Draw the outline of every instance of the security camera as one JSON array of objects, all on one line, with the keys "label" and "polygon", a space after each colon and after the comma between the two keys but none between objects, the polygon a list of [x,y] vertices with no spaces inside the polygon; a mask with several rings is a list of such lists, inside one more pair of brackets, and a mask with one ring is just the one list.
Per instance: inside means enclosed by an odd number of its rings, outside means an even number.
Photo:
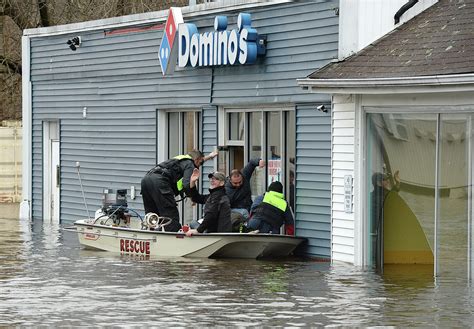
[{"label": "security camera", "polygon": [[320,105],[316,107],[317,110],[324,113],[327,113],[328,111],[325,106],[326,105]]},{"label": "security camera", "polygon": [[76,51],[77,48],[80,47],[81,43],[81,37],[79,36],[77,36],[69,40],[67,40],[67,44],[68,44],[70,49],[74,51]]}]

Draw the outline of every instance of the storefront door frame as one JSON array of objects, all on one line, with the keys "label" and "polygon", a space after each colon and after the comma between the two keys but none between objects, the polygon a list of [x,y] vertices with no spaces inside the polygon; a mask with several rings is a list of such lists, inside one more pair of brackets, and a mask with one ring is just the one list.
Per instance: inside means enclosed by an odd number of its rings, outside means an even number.
[{"label": "storefront door frame", "polygon": [[[185,116],[188,112],[193,114],[193,140],[195,149],[201,149],[200,126],[201,114],[201,110],[197,109],[159,109],[157,113],[158,128],[156,145],[157,149],[157,164],[177,155],[186,153],[185,146],[186,131],[185,122]],[[178,139],[175,141],[178,148],[177,152],[178,154],[171,154],[170,145],[171,138],[169,133],[173,132],[177,132]],[[182,224],[186,224],[183,217],[185,205],[183,201],[178,202],[178,209]],[[178,114],[178,127],[170,127],[170,114]],[[193,207],[192,214],[193,219],[197,219],[199,215],[198,207]],[[203,177],[201,172],[201,178]]]},{"label": "storefront door frame", "polygon": [[[282,182],[287,193],[285,194],[289,196],[289,171],[286,164],[287,162],[288,146],[289,140],[286,132],[289,119],[287,113],[296,111],[295,105],[286,105],[282,106],[269,107],[241,108],[221,107],[219,110],[219,124],[225,128],[219,130],[219,146],[223,147],[227,150],[231,147],[244,147],[244,165],[251,159],[250,150],[249,114],[262,112],[262,126],[260,139],[261,143],[261,152],[260,157],[263,159],[268,159],[267,149],[268,137],[268,133],[270,129],[278,129],[281,133],[279,137],[279,141],[281,148],[282,169],[284,181]],[[244,139],[241,141],[230,140],[228,135],[229,123],[227,117],[228,113],[244,113],[245,117],[244,134]],[[267,112],[281,112],[281,118],[278,127],[268,127]],[[227,172],[233,169],[228,152],[224,153],[226,157]],[[264,190],[268,183],[268,167],[265,165],[265,175]]]}]

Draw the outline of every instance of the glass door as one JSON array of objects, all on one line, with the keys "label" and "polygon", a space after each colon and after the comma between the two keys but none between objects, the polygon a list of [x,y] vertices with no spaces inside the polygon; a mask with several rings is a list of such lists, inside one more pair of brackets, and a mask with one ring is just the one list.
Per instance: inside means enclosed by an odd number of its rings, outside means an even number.
[{"label": "glass door", "polygon": [[284,186],[286,197],[294,210],[295,172],[295,112],[287,110],[264,110],[246,111],[230,109],[224,112],[225,122],[224,137],[225,145],[220,145],[219,164],[219,169],[228,173],[234,169],[242,169],[251,159],[260,158],[264,160],[267,165],[263,168],[256,167],[250,180],[253,198],[266,192],[267,185],[274,181],[281,181]]},{"label": "glass door", "polygon": [[367,224],[367,236],[368,264],[382,271],[387,264],[433,264],[435,245],[435,199],[437,114],[391,114],[369,113],[367,117],[367,164],[366,171],[368,195],[366,199],[368,219]]},{"label": "glass door", "polygon": [[[168,112],[167,116],[168,123],[167,127],[168,133],[168,158],[187,153],[195,149],[199,149],[199,137],[198,132],[200,113],[195,111],[190,111],[186,112]],[[182,224],[188,224],[195,218],[197,218],[197,210],[190,198],[186,198],[180,202],[179,202],[178,207]],[[181,198],[178,196],[176,201],[181,201]]]},{"label": "glass door", "polygon": [[[249,122],[249,132],[248,139],[249,143],[248,147],[249,159],[258,158],[264,158],[264,148],[263,144],[264,138],[263,120],[264,116],[263,110],[258,112],[252,112],[248,114]],[[265,168],[256,168],[252,176],[251,180],[251,184],[252,198],[254,199],[256,196],[261,195],[265,192]]]}]

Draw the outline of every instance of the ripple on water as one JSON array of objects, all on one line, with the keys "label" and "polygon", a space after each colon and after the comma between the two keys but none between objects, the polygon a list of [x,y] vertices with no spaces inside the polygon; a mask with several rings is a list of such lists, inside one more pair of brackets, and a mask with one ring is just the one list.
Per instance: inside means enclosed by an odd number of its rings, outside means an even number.
[{"label": "ripple on water", "polygon": [[40,221],[31,225],[12,220],[0,220],[0,326],[150,326],[283,326],[287,327],[330,326],[449,326],[470,327],[472,322],[473,291],[467,281],[449,277],[432,280],[432,268],[387,267],[383,275],[349,265],[312,262],[299,259],[287,259],[280,261],[189,259],[148,259],[84,250],[79,246],[76,237],[53,226],[41,227]]}]

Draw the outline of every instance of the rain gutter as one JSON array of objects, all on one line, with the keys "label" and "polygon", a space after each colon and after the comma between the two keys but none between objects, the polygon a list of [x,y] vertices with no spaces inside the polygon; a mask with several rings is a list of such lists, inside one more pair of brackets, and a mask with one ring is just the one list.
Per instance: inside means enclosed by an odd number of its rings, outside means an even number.
[{"label": "rain gutter", "polygon": [[[169,11],[167,8],[166,10],[116,17],[91,21],[31,29],[27,29],[23,31],[23,36],[36,37],[41,37],[53,35],[60,35],[70,33],[75,33],[103,29],[108,29],[132,26],[135,25],[143,25],[161,22],[165,22]],[[236,11],[241,11],[256,8],[271,6],[293,2],[293,0],[232,0],[226,1],[208,2],[196,5],[181,7],[182,13],[184,18],[191,18]]]},{"label": "rain gutter", "polygon": [[346,79],[315,79],[309,78],[297,79],[298,85],[304,89],[314,93],[347,94],[371,94],[398,93],[442,92],[469,91],[474,91],[474,73],[466,74],[442,75],[410,77],[376,78]]}]

